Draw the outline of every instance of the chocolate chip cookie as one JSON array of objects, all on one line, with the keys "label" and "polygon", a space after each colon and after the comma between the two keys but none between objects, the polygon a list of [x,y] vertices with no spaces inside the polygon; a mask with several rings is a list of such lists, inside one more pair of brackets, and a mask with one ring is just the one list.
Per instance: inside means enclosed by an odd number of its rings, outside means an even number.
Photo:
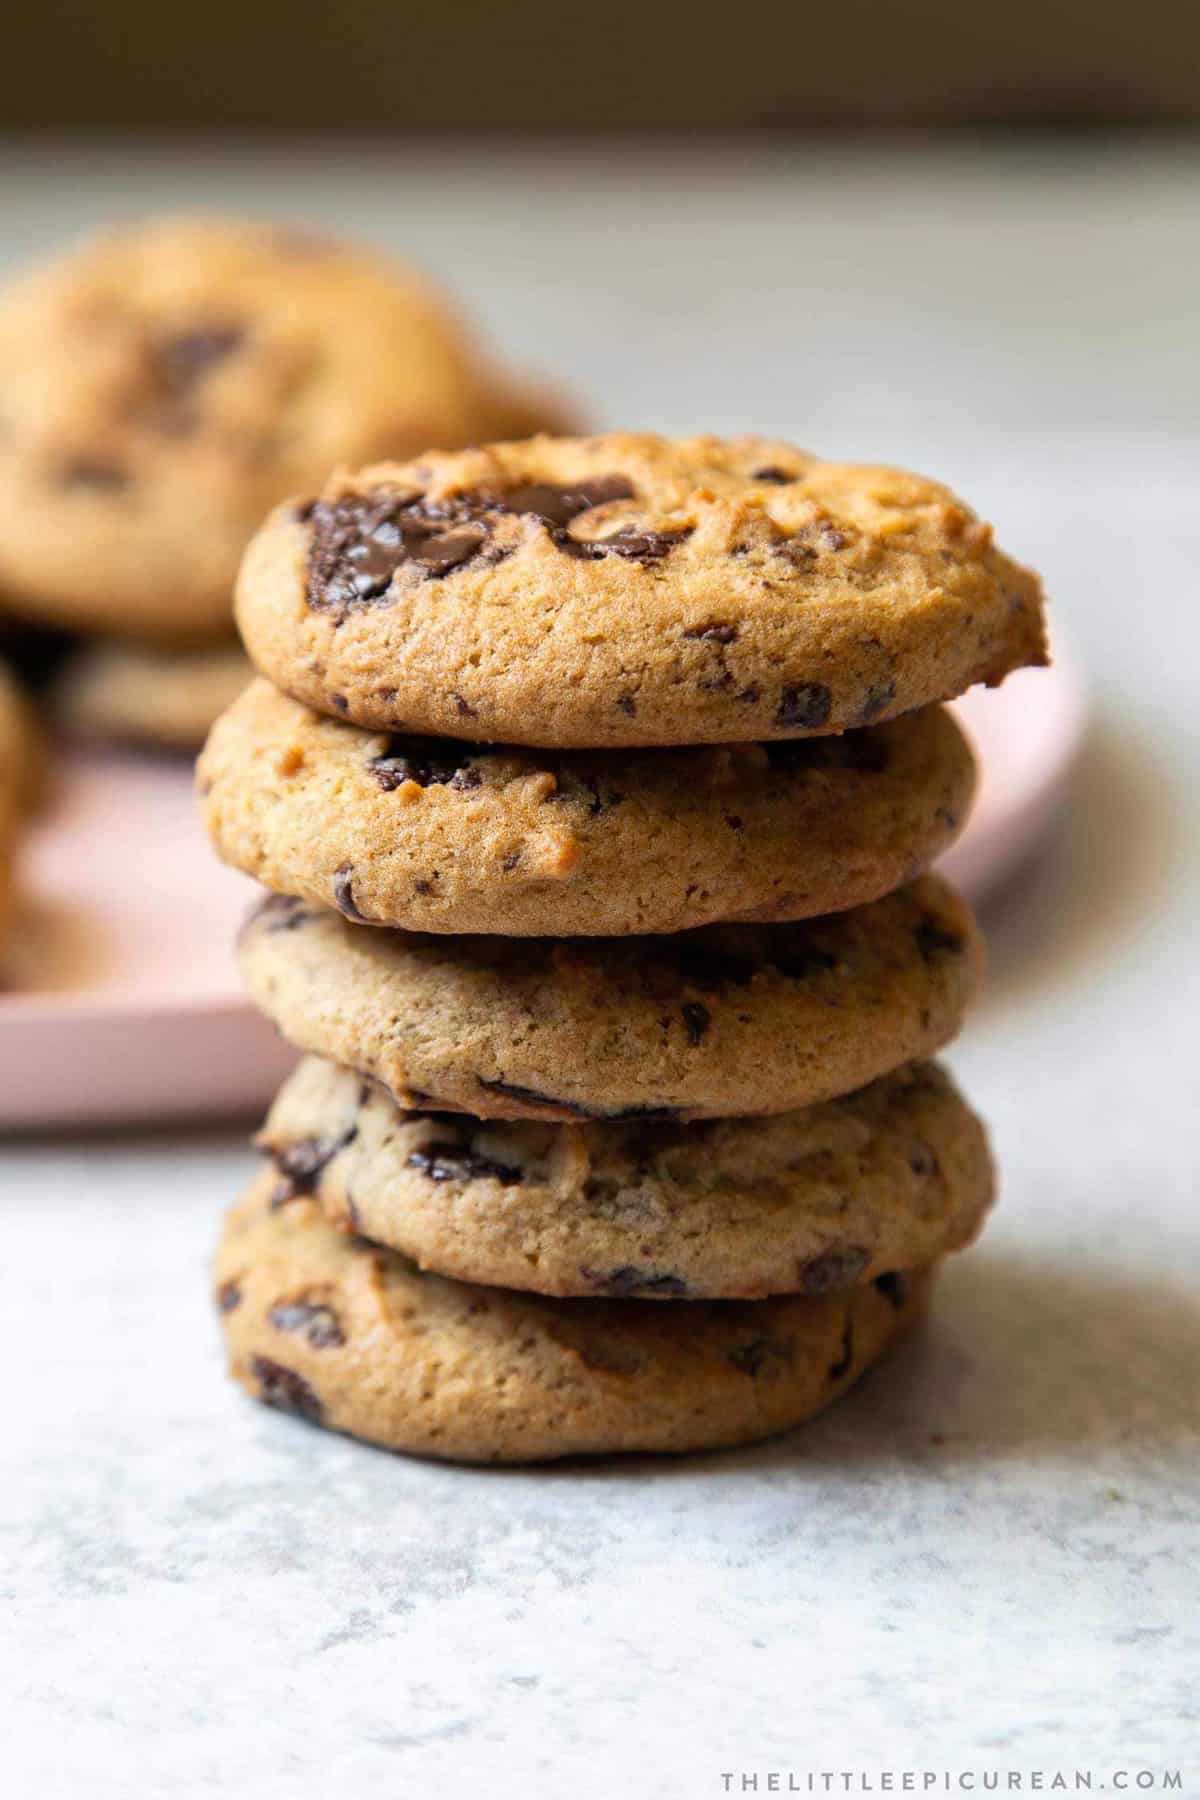
[{"label": "chocolate chip cookie", "polygon": [[237,615],[252,661],[278,686],[321,711],[373,728],[557,747],[745,742],[831,733],[891,718],[1045,659],[1039,582],[993,547],[991,531],[939,484],[888,469],[826,462],[762,438],[673,440],[621,434],[583,439],[541,438],[336,475],[316,498],[281,506],[251,543],[238,583]]},{"label": "chocolate chip cookie", "polygon": [[196,647],[167,646],[115,639],[88,642],[70,658],[60,673],[50,701],[61,725],[70,732],[102,741],[194,754],[202,745],[215,719],[229,707],[254,674],[237,640]]},{"label": "chocolate chip cookie", "polygon": [[397,1250],[427,1269],[463,1280],[560,1296],[631,1296],[648,1299],[759,1298],[778,1293],[818,1294],[931,1262],[973,1240],[992,1200],[993,1176],[984,1130],[940,1068],[916,1063],[836,1101],[770,1117],[692,1123],[556,1124],[473,1120],[459,1114],[401,1111],[377,1084],[311,1056],[302,1061],[276,1098],[257,1141],[276,1166],[275,1207],[311,1195],[334,1224]]},{"label": "chocolate chip cookie", "polygon": [[83,629],[186,639],[212,634],[228,624],[234,579],[244,546],[266,511],[288,494],[319,484],[337,464],[466,444],[489,432],[494,415],[493,381],[443,302],[412,272],[307,233],[244,220],[182,216],[131,223],[35,267],[0,292],[0,592],[15,612]]},{"label": "chocolate chip cookie", "polygon": [[217,725],[197,769],[206,825],[222,858],[278,891],[334,906],[351,890],[357,918],[413,930],[518,936],[659,934],[729,919],[791,919],[846,909],[891,891],[928,865],[954,839],[968,812],[975,775],[970,750],[950,715],[938,707],[838,737],[749,745],[631,751],[533,751],[367,731],[323,717],[259,680],[246,690]]},{"label": "chocolate chip cookie", "polygon": [[[379,1079],[403,1107],[464,1111],[479,1117],[556,1120],[696,1119],[782,1112],[847,1093],[905,1062],[929,1056],[954,1035],[980,972],[982,946],[969,909],[942,880],[928,875],[895,894],[847,912],[800,923],[714,926],[666,937],[539,939],[441,936],[369,929],[295,899],[273,897],[254,915],[241,935],[241,968],[252,1000],[293,1044]],[[347,912],[356,904],[349,879],[340,898]]]},{"label": "chocolate chip cookie", "polygon": [[424,1275],[406,1258],[335,1230],[310,1198],[274,1206],[275,1177],[267,1172],[228,1216],[216,1263],[216,1299],[234,1377],[252,1396],[278,1409],[391,1449],[466,1462],[515,1462],[611,1452],[690,1451],[751,1442],[787,1430],[840,1396],[922,1309],[936,1270],[925,1268],[818,1295],[663,1306],[632,1299],[556,1300]]}]

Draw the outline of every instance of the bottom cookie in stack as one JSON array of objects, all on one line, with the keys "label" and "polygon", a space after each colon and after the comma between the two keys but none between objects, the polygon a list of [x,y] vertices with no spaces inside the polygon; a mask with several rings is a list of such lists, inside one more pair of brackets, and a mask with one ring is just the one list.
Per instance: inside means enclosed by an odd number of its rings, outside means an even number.
[{"label": "bottom cookie in stack", "polygon": [[318,1058],[306,1058],[281,1090],[258,1142],[275,1161],[228,1216],[217,1265],[217,1294],[235,1379],[266,1403],[396,1450],[469,1461],[520,1461],[619,1451],[690,1451],[749,1442],[791,1428],[840,1396],[920,1311],[942,1256],[974,1239],[992,1199],[993,1175],[984,1131],[940,1068],[914,1064],[841,1099],[786,1114],[688,1125],[633,1122],[556,1125],[401,1110],[381,1088]]}]

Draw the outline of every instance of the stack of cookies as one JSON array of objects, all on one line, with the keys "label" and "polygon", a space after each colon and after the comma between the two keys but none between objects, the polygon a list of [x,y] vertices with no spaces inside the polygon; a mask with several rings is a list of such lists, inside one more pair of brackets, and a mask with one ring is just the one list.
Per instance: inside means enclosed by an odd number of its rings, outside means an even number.
[{"label": "stack of cookies", "polygon": [[956,1033],[980,973],[980,939],[965,904],[927,868],[962,828],[975,779],[969,747],[940,701],[1044,657],[1039,586],[945,488],[890,470],[822,463],[782,443],[618,437],[539,439],[365,469],[275,513],[251,544],[239,581],[238,618],[258,679],[216,726],[199,766],[207,824],[220,854],[276,891],[246,926],[240,954],[252,999],[305,1056],[275,1101],[259,1141],[270,1163],[226,1221],[216,1289],[236,1379],[265,1402],[398,1450],[483,1462],[732,1445],[786,1429],[841,1395],[922,1308],[942,1257],[974,1238],[994,1185],[983,1129],[932,1056]]},{"label": "stack of cookies", "polygon": [[244,546],[267,509],[291,493],[318,485],[335,466],[385,456],[410,456],[430,443],[453,447],[543,425],[554,402],[513,387],[493,371],[443,300],[411,271],[292,228],[182,214],[114,229],[19,276],[0,293],[0,613],[82,636],[55,694],[56,711],[69,728],[99,737],[193,752],[250,675],[232,627],[232,588]]}]

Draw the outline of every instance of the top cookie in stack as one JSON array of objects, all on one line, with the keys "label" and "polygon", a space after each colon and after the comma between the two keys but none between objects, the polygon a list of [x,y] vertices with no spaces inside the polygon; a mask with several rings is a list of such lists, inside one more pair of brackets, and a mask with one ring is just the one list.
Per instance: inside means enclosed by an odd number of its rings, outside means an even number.
[{"label": "top cookie in stack", "polygon": [[780,443],[619,435],[581,440],[540,438],[337,476],[318,499],[279,508],[250,546],[239,581],[237,617],[262,676],[216,725],[198,769],[207,822],[221,854],[277,891],[243,934],[243,969],[254,1000],[310,1059],[280,1096],[261,1140],[278,1167],[229,1218],[218,1290],[236,1376],[262,1399],[397,1448],[484,1460],[737,1442],[787,1427],[836,1396],[917,1309],[939,1259],[975,1235],[992,1195],[982,1128],[929,1057],[956,1032],[980,972],[980,942],[968,908],[927,869],[964,823],[974,781],[970,751],[941,701],[1044,657],[1039,585],[943,487],[885,469],[822,463]]}]

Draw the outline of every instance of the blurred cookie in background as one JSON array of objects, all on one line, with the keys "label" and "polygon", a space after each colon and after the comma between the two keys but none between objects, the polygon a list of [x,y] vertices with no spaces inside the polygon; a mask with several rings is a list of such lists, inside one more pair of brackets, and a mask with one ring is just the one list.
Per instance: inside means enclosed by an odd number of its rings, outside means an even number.
[{"label": "blurred cookie in background", "polygon": [[132,640],[88,640],[68,659],[51,690],[50,701],[55,723],[71,735],[112,744],[192,754],[200,749],[214,720],[231,705],[254,674],[238,641],[232,638],[194,648],[142,643]]},{"label": "blurred cookie in background", "polygon": [[315,234],[237,218],[179,215],[125,224],[33,266],[0,292],[0,605],[38,624],[191,644],[228,630],[233,582],[245,543],[268,510],[288,494],[314,489],[335,466],[450,449],[560,419],[553,395],[543,421],[536,389],[508,385],[443,297],[412,269]]},{"label": "blurred cookie in background", "polygon": [[44,771],[39,738],[31,706],[11,670],[0,661],[0,954],[12,915],[17,844],[25,818],[42,797]]}]

